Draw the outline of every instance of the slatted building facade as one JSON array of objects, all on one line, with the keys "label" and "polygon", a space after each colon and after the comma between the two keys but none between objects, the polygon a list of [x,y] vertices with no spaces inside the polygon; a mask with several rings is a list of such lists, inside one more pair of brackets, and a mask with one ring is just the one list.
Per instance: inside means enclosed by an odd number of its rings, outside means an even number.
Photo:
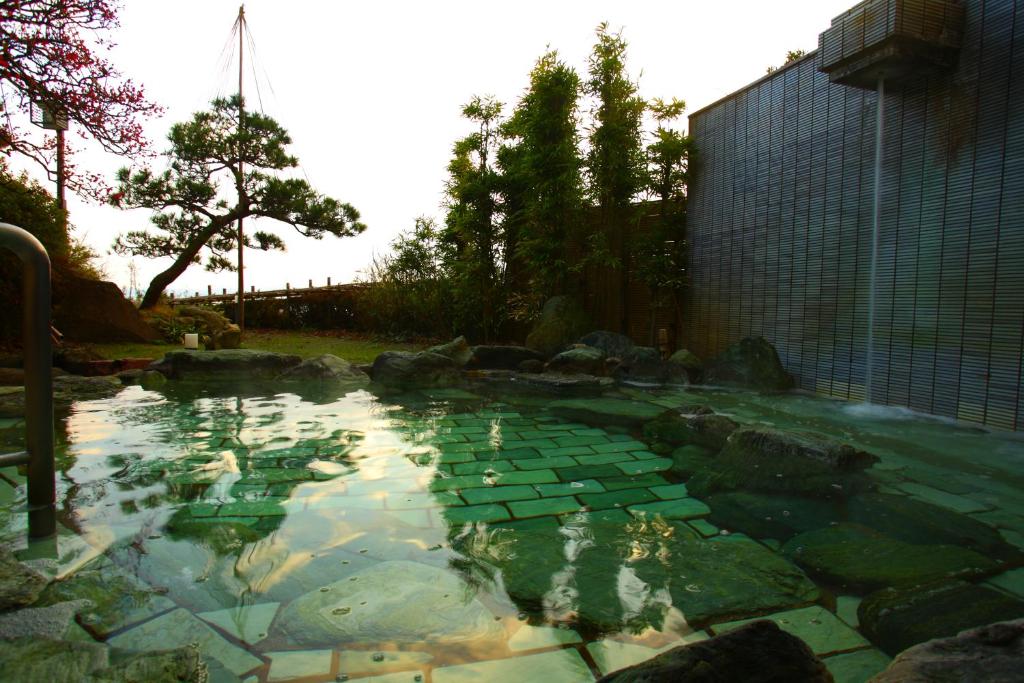
[{"label": "slatted building facade", "polygon": [[838,72],[823,72],[838,56],[831,40],[850,26],[869,25],[881,12],[890,32],[915,11],[928,20],[936,4],[960,7],[959,52],[947,69],[910,69],[884,89],[881,166],[871,390],[872,401],[1009,429],[1024,430],[1024,392],[1021,388],[1024,329],[1024,0],[973,0],[933,3],[922,0],[869,0],[834,21],[819,50],[691,115],[689,126],[697,145],[689,213],[691,287],[686,302],[684,340],[699,355],[709,358],[745,336],[763,336],[774,344],[800,387],[823,394],[858,400],[865,396],[875,203],[877,90],[834,82]]}]

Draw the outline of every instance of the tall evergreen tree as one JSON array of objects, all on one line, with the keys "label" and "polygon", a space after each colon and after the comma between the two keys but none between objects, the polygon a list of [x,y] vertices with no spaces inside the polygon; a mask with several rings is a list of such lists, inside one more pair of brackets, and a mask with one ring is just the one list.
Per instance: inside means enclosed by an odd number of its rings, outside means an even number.
[{"label": "tall evergreen tree", "polygon": [[580,79],[574,70],[559,59],[556,51],[549,51],[538,60],[530,75],[530,85],[503,130],[516,146],[503,148],[501,159],[510,192],[506,204],[509,222],[508,232],[515,237],[515,253],[510,258],[523,264],[529,275],[527,286],[534,298],[543,298],[565,292],[569,284],[567,252],[567,243],[577,237],[583,198],[578,131],[578,102],[580,91]]},{"label": "tall evergreen tree", "polygon": [[442,238],[449,248],[451,261],[448,265],[461,309],[457,314],[465,329],[475,329],[487,340],[493,335],[502,317],[500,284],[502,280],[505,259],[501,217],[498,201],[499,175],[495,167],[495,157],[499,142],[499,124],[502,105],[492,98],[476,96],[462,109],[462,116],[478,124],[478,130],[455,143],[448,171],[446,227]]}]

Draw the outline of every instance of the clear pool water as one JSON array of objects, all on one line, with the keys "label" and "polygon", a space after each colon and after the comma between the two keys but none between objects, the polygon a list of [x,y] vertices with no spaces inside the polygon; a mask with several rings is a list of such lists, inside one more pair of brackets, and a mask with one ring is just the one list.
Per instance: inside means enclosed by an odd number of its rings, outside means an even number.
[{"label": "clear pool water", "polygon": [[[858,628],[857,606],[869,589],[845,586],[798,567],[787,542],[801,533],[863,519],[851,504],[770,496],[695,498],[671,471],[672,457],[633,428],[570,421],[552,412],[544,395],[453,389],[386,397],[360,390],[337,398],[315,392],[213,396],[175,387],[156,393],[132,386],[110,400],[77,403],[65,420],[58,456],[60,535],[55,541],[25,544],[23,479],[12,469],[0,470],[0,524],[23,559],[49,558],[48,571],[62,578],[43,595],[43,603],[86,597],[94,604],[81,612],[66,637],[101,640],[126,649],[163,649],[198,641],[215,680],[362,679],[381,681],[586,681],[674,646],[728,630],[750,618],[767,615],[804,639],[842,681],[866,680],[889,660]],[[739,421],[836,438],[881,457],[869,472],[875,496],[912,501],[984,525],[1002,549],[991,560],[1001,563],[1024,542],[1024,443],[1019,435],[991,432],[895,410],[858,406],[797,394],[781,397],[711,389],[661,390],[625,388],[606,395],[667,409],[704,404]],[[1024,571],[1010,563],[975,579],[1008,596],[1024,595]],[[17,444],[20,424],[0,423],[0,441]],[[917,536],[916,545],[948,547],[949,539]]]}]

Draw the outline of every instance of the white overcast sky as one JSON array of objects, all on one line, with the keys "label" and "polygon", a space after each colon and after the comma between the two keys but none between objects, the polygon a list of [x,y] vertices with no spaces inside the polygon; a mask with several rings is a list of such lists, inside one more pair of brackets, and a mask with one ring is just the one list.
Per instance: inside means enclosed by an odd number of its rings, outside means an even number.
[{"label": "white overcast sky", "polygon": [[[493,94],[510,109],[525,87],[534,62],[550,45],[584,77],[596,25],[605,20],[629,41],[628,66],[644,97],[683,98],[692,112],[762,76],[767,66],[781,63],[788,49],[812,50],[832,18],[855,4],[854,0],[676,0],[671,2],[582,0],[363,2],[296,0],[249,0],[244,6],[256,47],[256,66],[264,110],[290,131],[302,170],[319,191],[355,205],[369,229],[357,238],[301,239],[290,227],[261,220],[259,228],[273,229],[287,240],[288,252],[246,252],[246,282],[262,289],[313,284],[350,281],[420,214],[440,217],[445,171],[453,141],[470,130],[458,111],[473,94]],[[169,124],[186,119],[215,96],[236,91],[237,61],[223,70],[221,55],[240,4],[233,0],[126,0],[111,59],[167,111],[146,128],[157,149],[164,151]],[[89,205],[72,196],[68,204],[77,233],[101,253],[108,277],[123,287],[128,284],[128,259],[108,253],[118,232],[148,226],[148,213]],[[171,288],[176,291],[235,290],[235,273],[212,274],[194,265]],[[80,162],[110,176],[125,160],[92,152]],[[137,258],[140,286],[170,263]],[[246,68],[247,105],[258,108],[252,70]]]}]

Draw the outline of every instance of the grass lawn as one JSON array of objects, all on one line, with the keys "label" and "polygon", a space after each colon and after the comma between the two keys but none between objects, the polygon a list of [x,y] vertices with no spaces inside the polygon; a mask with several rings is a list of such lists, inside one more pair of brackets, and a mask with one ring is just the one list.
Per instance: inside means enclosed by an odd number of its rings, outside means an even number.
[{"label": "grass lawn", "polygon": [[[243,338],[242,347],[297,355],[307,358],[330,353],[354,363],[370,363],[380,353],[388,350],[417,351],[426,348],[424,344],[401,343],[380,341],[369,338],[334,332],[313,332],[270,330],[247,330]],[[102,356],[109,359],[132,358],[159,358],[169,351],[181,349],[182,345],[131,343],[89,344]]]}]

